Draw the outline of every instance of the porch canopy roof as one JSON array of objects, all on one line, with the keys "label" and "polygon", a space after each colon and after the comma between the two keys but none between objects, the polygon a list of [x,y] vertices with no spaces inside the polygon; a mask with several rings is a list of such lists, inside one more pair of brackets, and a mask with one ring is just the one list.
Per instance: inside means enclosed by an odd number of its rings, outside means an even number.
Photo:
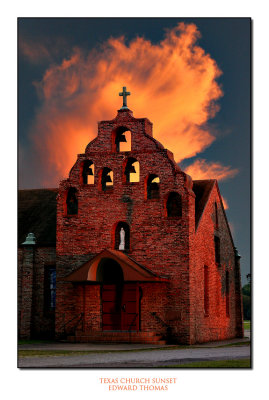
[{"label": "porch canopy roof", "polygon": [[168,277],[158,275],[147,268],[139,264],[131,258],[121,251],[115,250],[105,249],[91,260],[87,262],[80,267],[75,271],[70,274],[64,278],[64,281],[73,282],[99,282],[97,279],[97,271],[100,261],[106,259],[111,259],[115,261],[120,265],[122,269],[125,282],[131,281],[150,282],[168,282]]}]

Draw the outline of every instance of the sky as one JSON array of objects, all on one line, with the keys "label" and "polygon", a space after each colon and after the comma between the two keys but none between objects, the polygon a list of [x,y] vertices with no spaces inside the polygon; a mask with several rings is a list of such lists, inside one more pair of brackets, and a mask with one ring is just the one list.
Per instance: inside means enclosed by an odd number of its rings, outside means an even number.
[{"label": "sky", "polygon": [[60,180],[66,178],[79,153],[83,153],[86,146],[97,134],[97,121],[114,118],[123,102],[118,94],[123,85],[132,93],[128,98],[128,105],[137,118],[148,117],[153,123],[153,136],[172,152],[181,168],[195,179],[218,179],[219,185],[235,244],[241,256],[241,272],[243,284],[247,282],[246,275],[250,269],[250,38],[251,28],[249,18],[87,18],[83,19],[69,18],[19,18],[18,23],[18,79],[19,173],[19,185],[20,189],[57,187]]}]

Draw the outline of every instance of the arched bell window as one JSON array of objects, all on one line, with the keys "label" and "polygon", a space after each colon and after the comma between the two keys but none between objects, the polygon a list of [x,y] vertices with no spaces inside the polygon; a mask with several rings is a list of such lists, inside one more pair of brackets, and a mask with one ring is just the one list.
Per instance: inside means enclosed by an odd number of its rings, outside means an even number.
[{"label": "arched bell window", "polygon": [[124,173],[125,182],[129,183],[138,182],[139,182],[140,168],[139,162],[134,158],[128,158],[125,168]]},{"label": "arched bell window", "polygon": [[119,127],[114,131],[112,133],[112,150],[118,152],[122,152],[131,151],[131,132],[128,128],[124,127]]},{"label": "arched bell window", "polygon": [[78,204],[77,193],[77,189],[72,187],[70,188],[69,188],[66,199],[66,214],[69,215],[74,215],[78,214]]},{"label": "arched bell window", "polygon": [[105,191],[113,188],[113,172],[110,168],[106,167],[102,170],[101,177],[101,187],[103,191]]},{"label": "arched bell window", "polygon": [[150,174],[147,180],[147,199],[158,199],[160,195],[160,180],[158,176],[154,174]]},{"label": "arched bell window", "polygon": [[129,225],[125,222],[119,222],[114,229],[113,234],[114,232],[114,246],[115,250],[119,250],[126,251],[130,250],[130,229]]},{"label": "arched bell window", "polygon": [[82,169],[81,176],[83,185],[84,184],[94,184],[94,165],[92,161],[90,160],[85,160],[82,164]]},{"label": "arched bell window", "polygon": [[171,192],[168,197],[167,200],[166,207],[167,217],[181,217],[182,215],[182,203],[180,194],[176,192]]}]

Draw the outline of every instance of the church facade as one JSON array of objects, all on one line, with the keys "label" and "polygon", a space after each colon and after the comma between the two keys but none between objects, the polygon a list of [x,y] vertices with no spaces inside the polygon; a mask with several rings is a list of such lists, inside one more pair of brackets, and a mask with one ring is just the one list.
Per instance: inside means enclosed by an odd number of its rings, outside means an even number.
[{"label": "church facade", "polygon": [[147,118],[135,118],[126,103],[126,92],[124,87],[123,94],[124,103],[114,119],[98,122],[98,136],[86,146],[85,153],[79,155],[67,178],[61,182],[58,189],[19,191],[19,287],[18,291],[19,337],[55,337],[77,342],[103,341],[108,342],[181,343],[190,344],[243,336],[240,258],[235,248],[216,180],[194,180],[180,169],[174,160],[172,153],[166,149],[153,137],[152,124]]}]

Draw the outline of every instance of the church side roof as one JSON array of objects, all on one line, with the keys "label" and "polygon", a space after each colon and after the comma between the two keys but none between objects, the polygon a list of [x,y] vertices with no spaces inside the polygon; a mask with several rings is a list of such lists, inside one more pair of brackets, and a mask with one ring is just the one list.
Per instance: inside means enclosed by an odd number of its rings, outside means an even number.
[{"label": "church side roof", "polygon": [[217,180],[213,179],[211,180],[199,180],[193,181],[193,190],[196,196],[195,203],[195,214],[196,212],[195,221],[195,226],[197,230],[197,228],[202,215],[214,185],[216,185],[217,190],[221,201],[221,205],[226,223],[227,228],[230,236],[233,247],[234,247],[234,243],[230,228],[226,214],[223,205],[222,201],[222,197],[219,189]]},{"label": "church side roof", "polygon": [[19,190],[18,195],[18,244],[21,245],[25,240],[28,233],[34,233],[36,237],[36,242],[38,246],[56,246],[56,211],[57,205],[56,198],[58,193],[58,189],[31,189],[29,190]]},{"label": "church side roof", "polygon": [[192,189],[196,196],[195,203],[195,227],[197,228],[204,209],[209,198],[209,196],[213,187],[216,182],[215,178],[212,180],[194,180],[193,183],[193,189]]}]

